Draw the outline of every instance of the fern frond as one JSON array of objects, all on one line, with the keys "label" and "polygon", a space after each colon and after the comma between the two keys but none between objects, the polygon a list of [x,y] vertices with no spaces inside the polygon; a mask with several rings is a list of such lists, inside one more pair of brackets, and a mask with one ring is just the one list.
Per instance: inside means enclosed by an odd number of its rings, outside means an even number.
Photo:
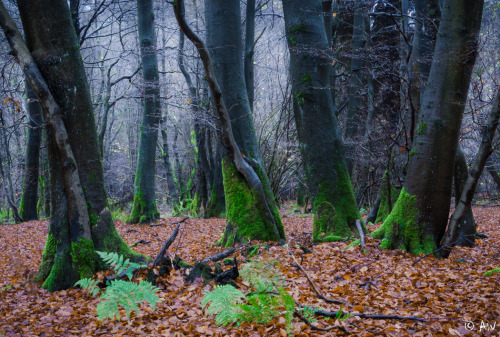
[{"label": "fern frond", "polygon": [[145,301],[155,310],[157,303],[161,301],[155,293],[160,290],[147,281],[142,281],[138,284],[121,280],[114,280],[108,287],[105,293],[101,296],[102,302],[98,304],[98,305],[96,310],[100,321],[106,318],[115,319],[120,319],[119,306],[123,307],[125,309],[128,320],[132,311],[139,312],[139,304]]},{"label": "fern frond", "polygon": [[275,284],[281,284],[282,278],[280,271],[276,267],[277,261],[273,260],[270,261],[268,260],[261,261],[257,260],[253,260],[249,263],[245,264],[245,265],[240,272],[240,276],[254,288],[258,293],[264,292],[268,292],[273,290]]},{"label": "fern frond", "polygon": [[130,262],[129,258],[124,261],[124,256],[115,252],[109,252],[95,251],[101,258],[105,262],[109,265],[113,267],[113,268],[117,274],[124,273],[131,281],[133,274],[133,272],[138,269],[147,267],[147,264]]},{"label": "fern frond", "polygon": [[215,286],[213,291],[206,293],[201,303],[202,307],[205,308],[208,303],[211,303],[206,312],[210,315],[216,314],[216,325],[227,325],[228,323],[235,322],[241,317],[241,310],[239,306],[242,302],[245,296],[241,291],[230,285],[223,285],[221,286]]},{"label": "fern frond", "polygon": [[99,287],[96,285],[100,282],[97,280],[95,280],[91,278],[85,278],[76,282],[74,286],[79,286],[83,289],[87,291],[93,296],[97,295],[100,291]]}]

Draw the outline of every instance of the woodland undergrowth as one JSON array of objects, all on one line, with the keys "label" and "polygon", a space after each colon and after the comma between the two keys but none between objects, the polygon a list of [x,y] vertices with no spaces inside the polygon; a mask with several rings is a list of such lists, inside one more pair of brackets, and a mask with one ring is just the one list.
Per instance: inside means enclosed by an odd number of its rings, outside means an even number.
[{"label": "woodland undergrowth", "polygon": [[[359,247],[345,248],[349,242],[333,242],[311,246],[312,218],[295,213],[290,209],[283,210],[282,214],[289,246],[260,242],[259,254],[250,258],[242,249],[230,257],[237,258],[242,269],[249,258],[276,261],[276,267],[282,277],[279,286],[300,305],[332,312],[340,310],[352,314],[416,316],[429,322],[387,319],[380,320],[353,316],[325,318],[310,311],[308,319],[321,329],[340,325],[352,336],[451,336],[500,335],[500,273],[483,276],[488,271],[500,267],[500,207],[473,207],[479,231],[489,237],[479,240],[476,248],[456,248],[449,259],[439,260],[430,256],[414,264],[420,258],[398,250],[388,251],[379,249],[377,240],[367,237],[366,253]],[[33,221],[15,225],[0,225],[0,336],[143,336],[286,336],[290,333],[296,336],[330,336],[346,335],[342,330],[316,331],[297,318],[286,317],[287,310],[278,308],[268,324],[243,321],[239,324],[216,325],[216,316],[209,314],[209,306],[201,307],[204,296],[215,289],[213,281],[207,284],[200,279],[191,283],[184,280],[184,269],[173,270],[156,278],[160,301],[154,311],[148,304],[142,304],[139,311],[131,311],[128,321],[124,310],[119,321],[107,319],[100,321],[95,311],[101,300],[78,288],[49,293],[36,284],[27,282],[39,267],[48,229],[48,221]],[[192,264],[224,250],[211,245],[224,229],[224,219],[189,219],[182,223],[178,236],[167,252],[172,258],[175,253],[186,262]],[[180,218],[167,218],[160,221],[160,226],[135,226],[116,221],[118,231],[129,245],[136,243],[135,250],[154,258],[163,244],[168,239]],[[240,277],[236,279],[237,289],[246,295],[253,290],[250,282]],[[309,284],[304,271],[322,295],[344,304],[328,303],[318,297]],[[146,270],[140,270],[133,278],[137,283],[146,279]],[[96,278],[101,280],[110,275],[111,271],[97,273]],[[304,270],[297,268],[288,248]],[[312,252],[306,254],[299,246],[308,247]],[[372,232],[377,225],[367,227]]]}]

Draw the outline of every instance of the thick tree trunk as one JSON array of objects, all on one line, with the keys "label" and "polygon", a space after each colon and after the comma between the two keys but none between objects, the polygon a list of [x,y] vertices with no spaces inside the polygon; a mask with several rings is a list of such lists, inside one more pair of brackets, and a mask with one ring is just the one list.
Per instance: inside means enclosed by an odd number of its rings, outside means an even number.
[{"label": "thick tree trunk", "polygon": [[27,98],[27,106],[29,118],[29,125],[26,149],[26,157],[24,178],[23,187],[23,194],[21,200],[19,209],[20,215],[24,221],[36,220],[38,217],[37,213],[38,193],[39,162],[43,120],[41,107],[35,94],[29,85],[30,84],[26,84]]},{"label": "thick tree trunk", "polygon": [[417,19],[415,22],[415,32],[413,40],[413,47],[410,61],[411,73],[411,88],[410,92],[412,100],[412,113],[416,114],[420,109],[421,94],[422,89],[426,82],[431,68],[433,54],[440,14],[439,6],[437,4],[438,0],[414,0],[415,12]]},{"label": "thick tree trunk", "polygon": [[244,74],[247,92],[248,100],[250,107],[251,111],[253,111],[254,99],[254,68],[253,63],[254,59],[253,57],[254,53],[255,39],[255,0],[247,0],[246,11],[245,43],[244,64]]},{"label": "thick tree trunk", "polygon": [[[220,119],[224,143],[230,155],[224,159],[223,172],[227,212],[227,222],[225,231],[219,243],[225,246],[231,245],[234,240],[238,241],[252,239],[279,241],[285,237],[284,231],[265,172],[262,165],[246,91],[243,73],[243,61],[241,43],[240,3],[217,0],[206,3],[205,9],[208,37],[212,53],[213,62],[207,48],[199,38],[186,24],[181,11],[182,1],[177,1],[174,5],[175,14],[180,27],[186,35],[195,45],[203,62],[207,81]],[[220,88],[217,80],[221,81]]]},{"label": "thick tree trunk", "polygon": [[432,66],[424,95],[419,120],[404,187],[394,208],[379,230],[371,234],[377,238],[382,238],[381,246],[390,249],[400,248],[415,254],[434,252],[438,246],[446,229],[450,204],[454,164],[459,132],[471,75],[477,52],[477,39],[481,21],[483,1],[473,0],[446,0],[442,7],[443,11]]},{"label": "thick tree trunk", "polygon": [[344,139],[347,144],[346,162],[348,171],[351,176],[353,172],[354,159],[360,155],[356,148],[356,144],[361,144],[365,129],[367,114],[367,106],[368,94],[365,86],[366,82],[366,75],[364,70],[365,66],[365,48],[367,37],[367,33],[365,25],[365,18],[367,14],[366,4],[362,1],[358,1],[355,6],[353,27],[352,44],[351,72],[350,85],[348,91],[348,98],[349,100],[346,126],[344,135]]},{"label": "thick tree trunk", "polygon": [[160,215],[156,207],[155,188],[156,149],[161,111],[160,98],[159,75],[156,48],[155,23],[152,0],[137,0],[138,16],[138,25],[140,48],[143,70],[144,90],[144,105],[141,128],[136,172],[134,184],[134,198],[133,207],[130,216],[127,220],[128,223],[144,223],[156,220]]},{"label": "thick tree trunk", "polygon": [[[35,59],[32,58],[17,29],[0,1],[0,23],[29,83],[35,92],[42,107],[49,134],[49,162],[51,173],[51,219],[47,241],[37,279],[44,282],[43,287],[51,291],[69,287],[82,277],[89,277],[100,266],[94,250],[117,251],[133,259],[143,259],[132,251],[118,235],[110,218],[101,216],[110,213],[105,209],[106,201],[101,164],[98,153],[97,140],[90,96],[82,60],[66,1],[43,0],[35,2],[19,0],[18,5],[27,42]],[[44,22],[45,29],[40,29],[39,22]]]},{"label": "thick tree trunk", "polygon": [[216,131],[212,131],[208,130],[207,135],[207,142],[209,145],[208,150],[210,161],[210,169],[208,177],[209,191],[209,200],[204,215],[205,218],[216,217],[220,217],[226,211],[222,170],[222,160],[223,156],[222,153],[224,149],[221,144],[221,141],[217,135]]},{"label": "thick tree trunk", "polygon": [[342,141],[333,111],[333,105],[330,88],[330,73],[331,63],[321,7],[320,0],[304,2],[297,0],[287,0],[283,2],[286,31],[291,61],[292,92],[294,97],[294,110],[296,125],[306,177],[314,210],[313,238],[315,242],[336,240],[340,237],[355,235],[357,231],[355,221],[361,218],[356,202],[344,158]]}]

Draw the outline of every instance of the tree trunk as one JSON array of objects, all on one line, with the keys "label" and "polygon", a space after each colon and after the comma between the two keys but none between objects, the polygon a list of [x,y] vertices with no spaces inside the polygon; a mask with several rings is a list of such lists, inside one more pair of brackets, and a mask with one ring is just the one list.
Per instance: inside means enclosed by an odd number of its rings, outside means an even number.
[{"label": "tree trunk", "polygon": [[[217,0],[206,3],[205,12],[209,45],[212,55],[210,55],[208,49],[193,31],[187,25],[180,11],[182,0],[174,3],[175,14],[180,27],[186,35],[195,45],[203,62],[207,81],[220,119],[224,143],[230,154],[223,161],[223,173],[227,212],[226,228],[219,243],[224,246],[229,246],[235,241],[251,239],[278,241],[285,238],[284,231],[265,172],[262,165],[246,91],[243,70],[240,12],[239,2]],[[222,81],[219,88],[218,80]]]},{"label": "tree trunk", "polygon": [[459,132],[471,75],[477,52],[477,39],[481,21],[483,1],[473,0],[446,0],[442,7],[443,11],[432,66],[424,95],[419,120],[404,187],[391,213],[378,231],[372,233],[373,237],[382,239],[381,247],[389,249],[402,249],[415,254],[430,253],[436,250],[446,229],[450,204],[454,164]]},{"label": "tree trunk", "polygon": [[134,183],[134,198],[133,207],[130,216],[127,220],[128,223],[146,223],[156,220],[160,215],[156,207],[155,188],[155,166],[156,150],[161,110],[158,64],[156,49],[155,22],[154,17],[153,4],[153,0],[137,0],[138,16],[138,26],[144,85],[143,92],[144,105],[139,144],[139,149],[136,172]]},{"label": "tree trunk", "polygon": [[367,14],[366,4],[362,0],[355,3],[352,42],[352,49],[350,85],[348,91],[348,109],[346,126],[344,136],[347,145],[346,162],[349,175],[353,174],[354,158],[359,156],[359,152],[356,148],[356,144],[361,144],[365,130],[367,114],[367,101],[368,97],[365,85],[366,83],[365,79],[366,75],[364,70],[365,66],[365,48],[367,37],[367,32],[365,28],[365,18]]},{"label": "tree trunk", "polygon": [[[464,241],[470,245],[470,241],[465,239],[471,239],[472,246],[474,244],[475,226],[471,223],[466,223],[468,214],[477,184],[482,173],[488,157],[491,153],[492,145],[496,130],[499,124],[500,114],[500,90],[497,89],[497,93],[491,111],[489,115],[487,124],[482,133],[482,141],[463,187],[461,190],[460,198],[455,210],[451,217],[447,231],[442,242],[442,246],[452,245],[457,239],[461,245],[464,245]],[[448,250],[443,254],[447,257],[451,250]]]},{"label": "tree trunk", "polygon": [[355,221],[361,218],[356,202],[344,158],[342,141],[333,111],[333,105],[330,88],[330,73],[331,63],[320,1],[318,0],[305,2],[297,0],[283,1],[286,31],[290,55],[293,102],[296,125],[306,177],[314,210],[313,238],[314,242],[336,240],[340,237],[356,235],[357,231]]},{"label": "tree trunk", "polygon": [[244,74],[247,92],[248,100],[250,106],[250,110],[253,111],[254,99],[254,68],[253,63],[254,59],[255,35],[255,0],[247,0],[246,11],[245,43],[244,64]]},{"label": "tree trunk", "polygon": [[[207,135],[208,140],[207,140],[209,152],[210,164],[211,168],[208,175],[209,193],[209,200],[204,215],[205,218],[216,217],[220,217],[226,211],[222,170],[222,160],[223,156],[222,153],[224,149],[221,144],[221,141],[217,135],[217,131],[212,131],[208,130]],[[214,147],[213,151],[210,150]]]},{"label": "tree trunk", "polygon": [[[473,247],[475,243],[476,224],[472,210],[472,206],[470,202],[465,208],[464,214],[458,225],[458,231],[453,241],[458,241],[456,245]],[[469,173],[465,156],[460,145],[458,145],[455,161],[454,174],[455,204],[455,209],[459,204],[461,195],[464,189]]]},{"label": "tree trunk", "polygon": [[29,85],[30,84],[26,84],[27,98],[27,106],[29,118],[30,119],[29,124],[26,149],[26,159],[23,189],[23,194],[21,200],[19,209],[20,215],[24,221],[36,220],[38,217],[37,213],[38,193],[38,185],[40,148],[43,123],[42,111],[35,94]]},{"label": "tree trunk", "polygon": [[[85,73],[74,29],[72,25],[67,2],[62,0],[42,0],[35,3],[25,0],[19,0],[18,5],[28,46],[32,51],[33,59],[15,25],[0,1],[0,24],[29,83],[35,92],[41,105],[48,128],[49,163],[51,172],[51,219],[47,241],[37,279],[44,282],[42,286],[50,291],[71,287],[79,278],[91,276],[98,268],[103,267],[93,250],[110,251],[117,251],[135,260],[144,258],[133,252],[118,235],[107,210],[101,162],[99,158],[92,106]],[[45,29],[40,29],[40,22],[44,23]]]}]

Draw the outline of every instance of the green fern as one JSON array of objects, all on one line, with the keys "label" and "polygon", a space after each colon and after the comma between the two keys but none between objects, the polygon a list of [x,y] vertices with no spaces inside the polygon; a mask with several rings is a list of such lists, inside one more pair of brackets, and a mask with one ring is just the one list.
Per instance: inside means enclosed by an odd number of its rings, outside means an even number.
[{"label": "green fern", "polygon": [[145,301],[151,306],[154,312],[157,303],[161,301],[155,293],[160,290],[147,281],[142,281],[138,284],[121,280],[118,280],[111,282],[106,291],[101,297],[104,301],[98,304],[96,311],[100,320],[107,318],[120,320],[119,305],[125,308],[127,319],[129,319],[132,311],[139,312],[139,304]]},{"label": "green fern", "polygon": [[[239,273],[245,281],[249,283],[252,290],[247,295],[230,285],[216,286],[213,291],[205,294],[201,304],[204,308],[210,301],[211,304],[207,311],[207,314],[216,314],[216,324],[221,325],[226,325],[229,323],[235,323],[238,325],[244,322],[254,322],[260,324],[268,324],[275,318],[283,314],[283,307],[285,317],[287,324],[287,332],[291,334],[291,323],[295,306],[295,301],[282,286],[277,285],[283,282],[283,278],[276,267],[277,261],[250,261]],[[278,295],[272,290],[277,289]]]},{"label": "green fern", "polygon": [[242,311],[239,305],[241,305],[245,296],[241,291],[230,285],[224,285],[220,286],[215,286],[213,291],[206,293],[201,303],[202,307],[205,308],[210,301],[211,303],[207,310],[208,315],[212,315],[216,314],[216,324],[225,326],[229,323],[236,322],[241,318]]},{"label": "green fern", "polygon": [[83,289],[87,290],[92,296],[95,296],[100,293],[100,288],[96,285],[100,282],[99,281],[91,278],[84,278],[75,283],[75,286],[79,286]]},{"label": "green fern", "polygon": [[134,271],[138,269],[147,267],[147,264],[130,262],[129,258],[124,261],[124,256],[120,255],[115,252],[107,253],[109,252],[95,251],[100,256],[102,260],[108,264],[113,267],[117,274],[123,273],[131,280],[133,276]]}]

